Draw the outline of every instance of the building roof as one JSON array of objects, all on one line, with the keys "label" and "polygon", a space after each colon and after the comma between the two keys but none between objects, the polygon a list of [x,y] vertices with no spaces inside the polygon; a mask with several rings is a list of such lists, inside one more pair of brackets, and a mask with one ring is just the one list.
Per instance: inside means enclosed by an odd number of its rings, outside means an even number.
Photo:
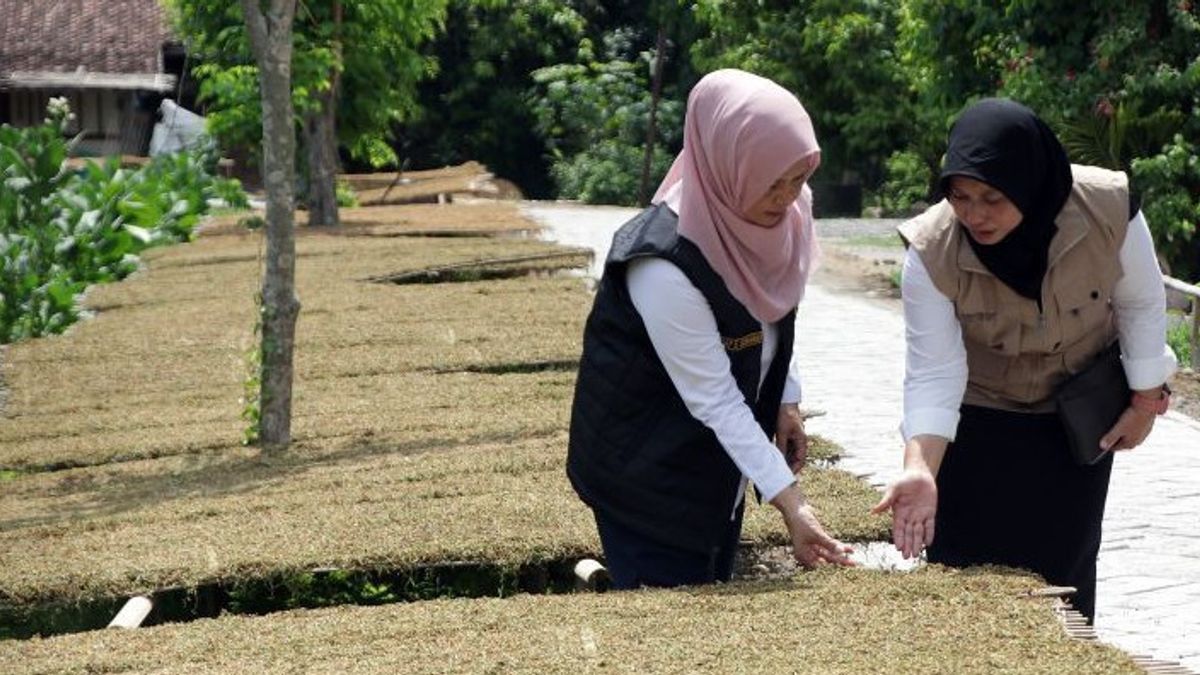
[{"label": "building roof", "polygon": [[39,86],[35,83],[63,79],[55,73],[79,74],[78,86],[96,86],[96,75],[101,75],[99,81],[155,82],[162,69],[160,56],[163,43],[172,40],[165,16],[157,0],[6,0],[0,3],[0,86]]}]

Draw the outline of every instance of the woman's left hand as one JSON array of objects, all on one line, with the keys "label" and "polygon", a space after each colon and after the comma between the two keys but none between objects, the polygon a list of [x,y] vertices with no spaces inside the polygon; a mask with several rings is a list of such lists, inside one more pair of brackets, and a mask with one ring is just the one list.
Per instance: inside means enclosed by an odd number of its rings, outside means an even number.
[{"label": "woman's left hand", "polygon": [[793,473],[799,473],[805,466],[808,448],[808,440],[804,428],[804,419],[797,403],[785,403],[780,406],[777,423],[775,438],[775,443],[786,459]]},{"label": "woman's left hand", "polygon": [[1100,444],[1103,449],[1115,451],[1125,450],[1134,448],[1141,444],[1151,431],[1156,417],[1153,413],[1142,411],[1129,406],[1122,414],[1114,426],[1101,439]]}]

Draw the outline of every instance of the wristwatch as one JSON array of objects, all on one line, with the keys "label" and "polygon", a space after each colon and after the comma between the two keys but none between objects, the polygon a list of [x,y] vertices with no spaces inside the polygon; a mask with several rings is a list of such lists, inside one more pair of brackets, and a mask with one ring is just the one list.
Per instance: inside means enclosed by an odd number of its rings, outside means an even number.
[{"label": "wristwatch", "polygon": [[1171,391],[1167,385],[1163,384],[1161,388],[1160,396],[1156,398],[1142,394],[1136,391],[1132,394],[1130,406],[1142,412],[1158,415],[1162,415],[1168,410]]}]

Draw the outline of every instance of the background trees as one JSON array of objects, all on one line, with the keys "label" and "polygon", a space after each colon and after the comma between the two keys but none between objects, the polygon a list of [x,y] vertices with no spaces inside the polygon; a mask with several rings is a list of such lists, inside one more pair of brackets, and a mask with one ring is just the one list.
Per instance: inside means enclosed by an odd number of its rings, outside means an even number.
[{"label": "background trees", "polygon": [[[334,178],[338,170],[340,147],[351,159],[373,167],[396,165],[399,160],[393,147],[395,124],[418,113],[416,83],[434,73],[436,60],[419,51],[421,44],[441,30],[446,0],[300,0],[293,23],[293,101],[304,152],[301,170],[303,192],[313,224],[337,224]],[[252,56],[243,21],[243,5],[222,0],[164,0],[178,32],[199,64],[192,72],[200,80],[200,96],[209,118],[210,130],[225,147],[257,149],[262,137],[257,67]]]},{"label": "background trees", "polygon": [[[1057,129],[1075,160],[1129,171],[1173,272],[1192,279],[1200,275],[1200,165],[1200,10],[1192,0],[1148,0],[1144,2],[1023,0],[983,3],[968,0],[653,0],[302,0],[296,22],[295,100],[302,115],[319,122],[326,100],[336,99],[337,140],[353,167],[401,164],[423,169],[475,159],[518,184],[527,195],[625,203],[637,201],[652,99],[652,66],[660,33],[665,64],[650,183],[656,183],[680,144],[680,115],[688,92],[701,73],[732,65],[771,77],[796,93],[813,116],[826,156],[816,180],[819,210],[855,210],[866,204],[900,215],[931,195],[949,124],[963,107],[981,96],[1009,96],[1029,104]],[[230,141],[256,140],[253,71],[234,5],[216,0],[163,0],[176,9],[182,31],[211,60],[197,69],[217,134]],[[853,199],[839,205],[843,187]],[[306,148],[322,146],[306,134]]]}]

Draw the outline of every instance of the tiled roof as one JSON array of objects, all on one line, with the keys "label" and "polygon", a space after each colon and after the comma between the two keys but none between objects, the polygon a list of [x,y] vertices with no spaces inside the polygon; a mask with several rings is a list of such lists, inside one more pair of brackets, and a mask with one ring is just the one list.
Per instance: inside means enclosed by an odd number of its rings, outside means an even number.
[{"label": "tiled roof", "polygon": [[171,37],[163,11],[156,0],[0,0],[0,79],[15,71],[74,72],[80,68],[95,73],[145,74],[159,72],[159,55],[162,44]]}]

